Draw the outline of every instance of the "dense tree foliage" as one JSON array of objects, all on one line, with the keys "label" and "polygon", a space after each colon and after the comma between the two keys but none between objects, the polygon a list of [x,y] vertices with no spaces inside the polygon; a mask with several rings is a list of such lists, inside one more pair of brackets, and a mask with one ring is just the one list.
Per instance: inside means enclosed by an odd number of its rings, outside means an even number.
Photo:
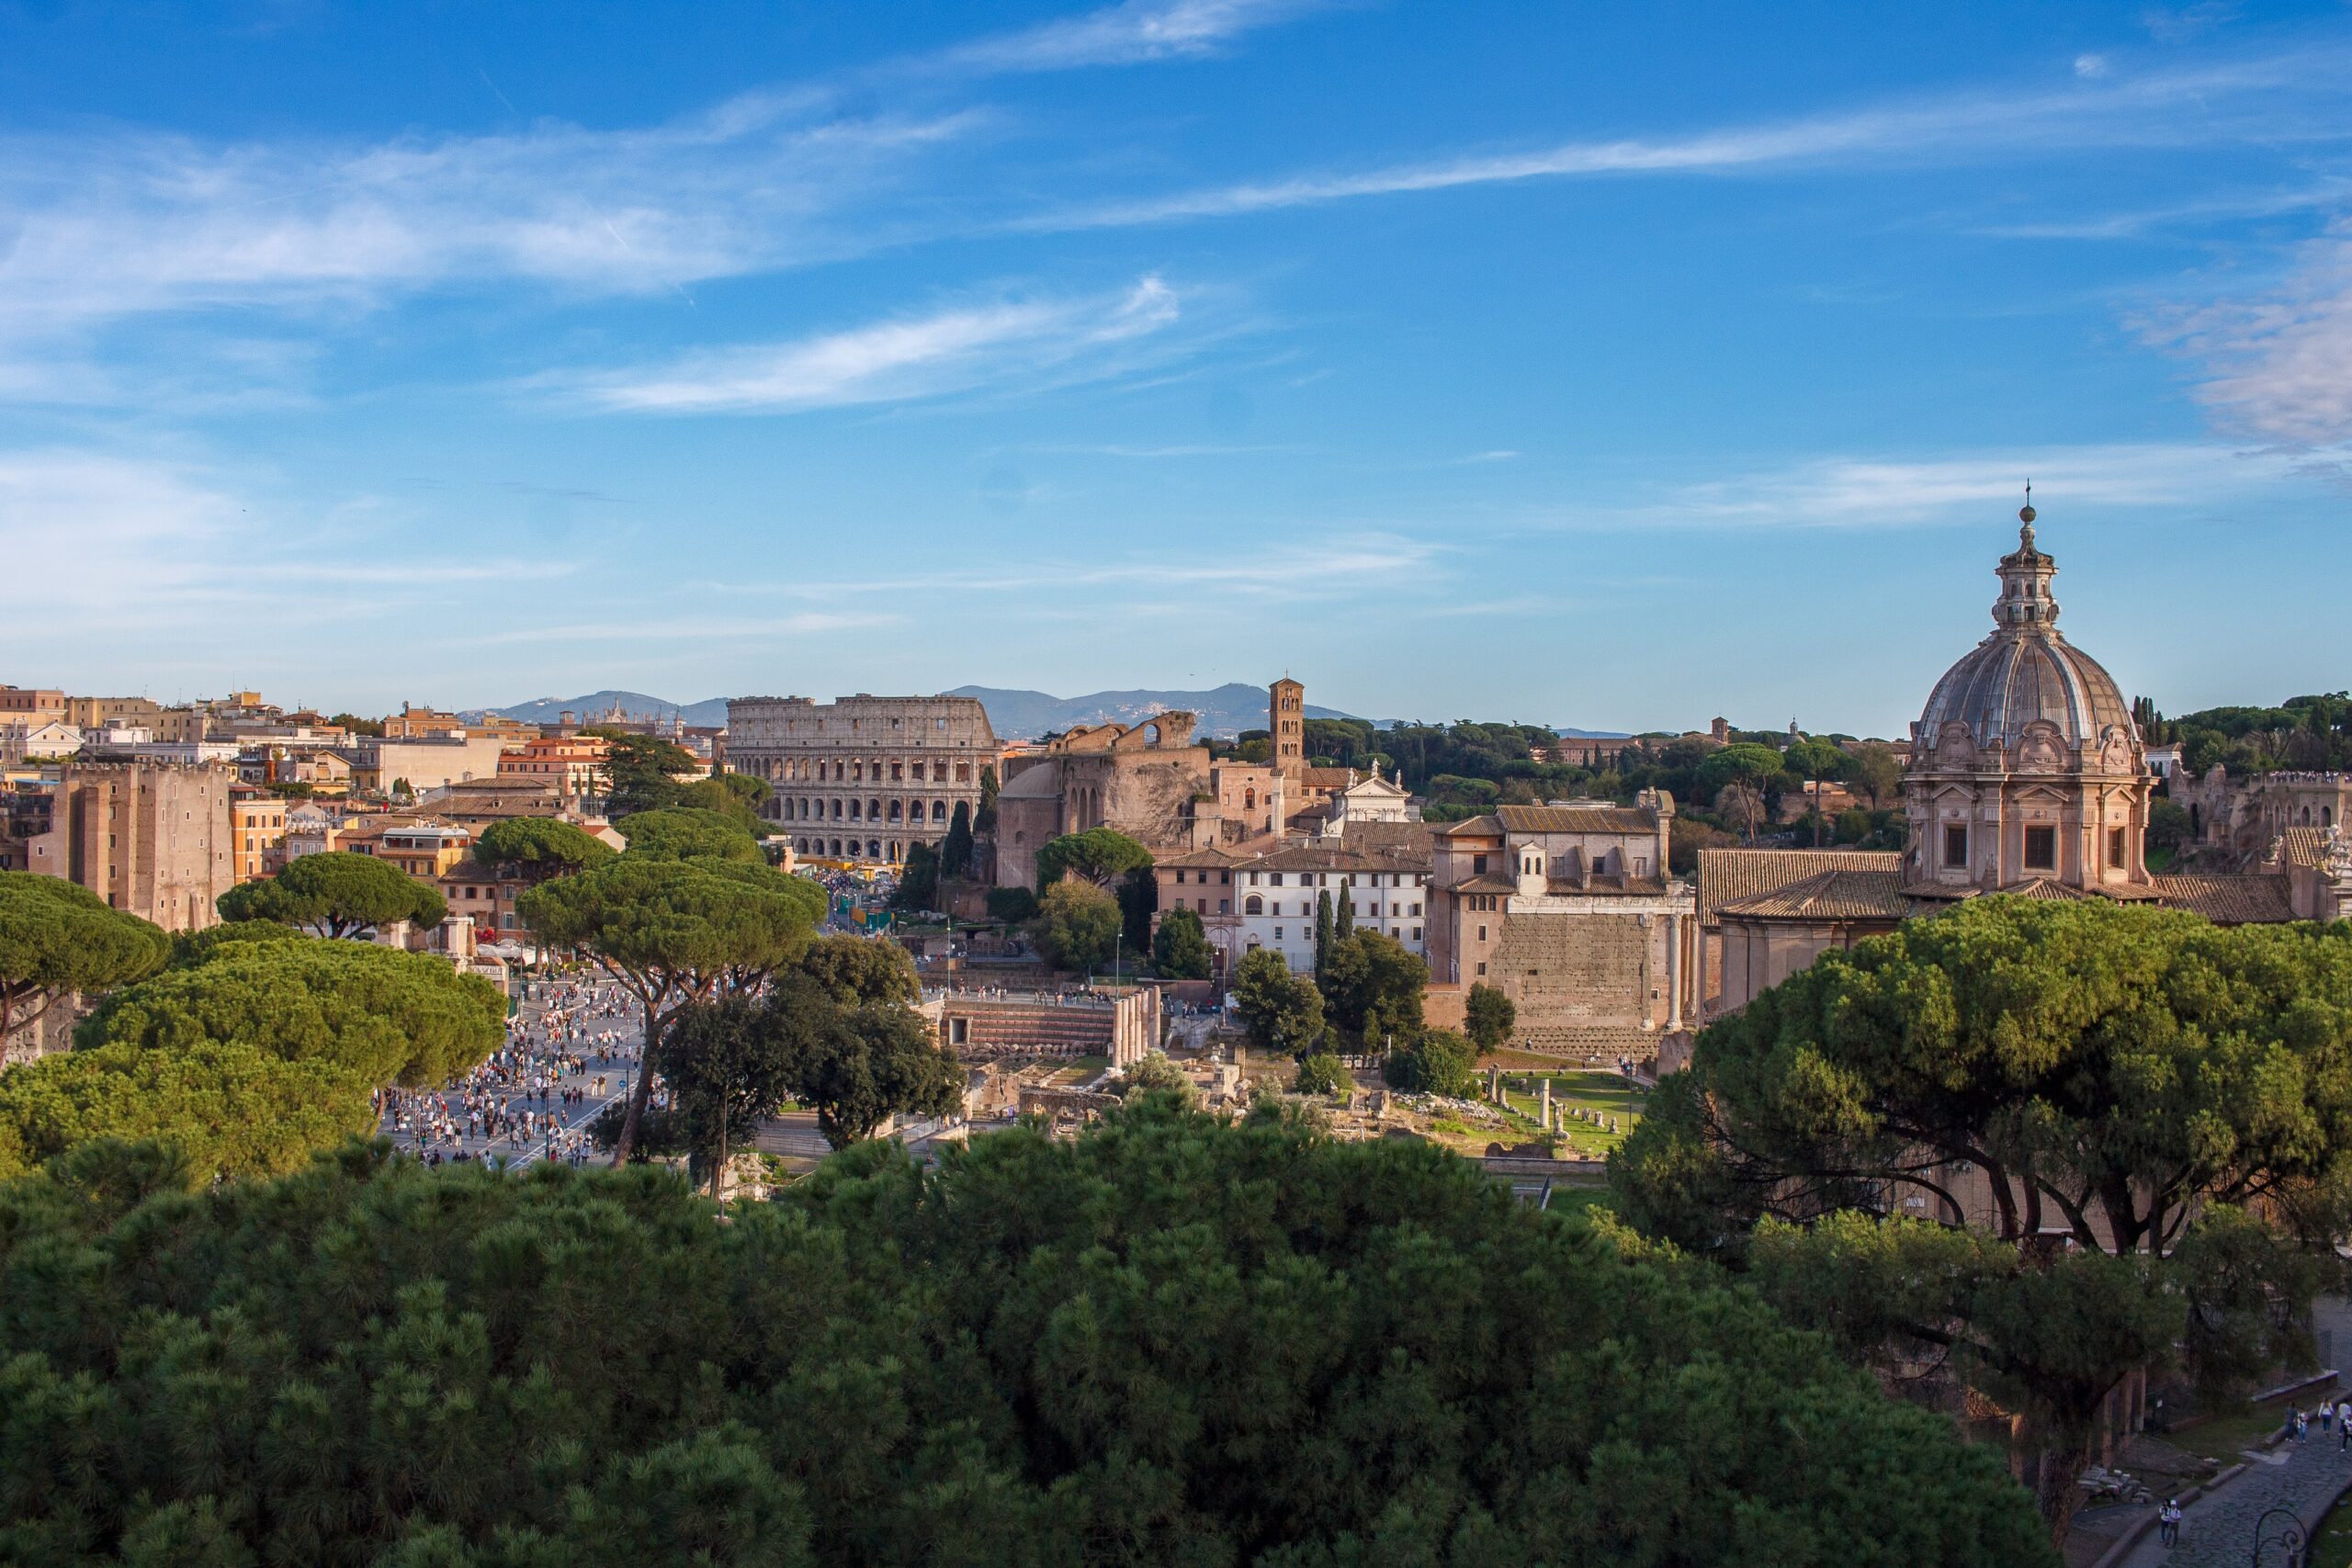
[{"label": "dense tree foliage", "polygon": [[1198,913],[1180,906],[1161,918],[1152,943],[1154,968],[1164,978],[1200,980],[1209,978],[1213,971],[1213,953]]},{"label": "dense tree foliage", "polygon": [[626,839],[630,853],[673,859],[703,858],[750,863],[765,860],[757,840],[738,820],[720,813],[693,807],[673,807],[641,812],[616,819],[613,826]]},{"label": "dense tree foliage", "polygon": [[1515,1026],[1516,1019],[1515,1005],[1502,990],[1481,982],[1472,984],[1465,999],[1465,1033],[1483,1051],[1493,1051],[1508,1042]]},{"label": "dense tree foliage", "polygon": [[1162,1052],[1154,1049],[1127,1069],[1119,1089],[1124,1097],[1154,1092],[1170,1094],[1185,1107],[1196,1107],[1201,1100],[1200,1091],[1193,1080]]},{"label": "dense tree foliage", "polygon": [[375,1122],[371,1084],[364,1075],[325,1058],[290,1059],[245,1043],[204,1041],[183,1049],[151,1049],[127,1043],[51,1055],[0,1074],[0,1180],[11,1179],[101,1140],[164,1140],[175,1150],[174,1179],[192,1186],[224,1179],[277,1175],[304,1168],[316,1152],[366,1133]]},{"label": "dense tree foliage", "polygon": [[1425,960],[1403,947],[1395,938],[1367,929],[1342,936],[1335,935],[1318,981],[1326,1020],[1369,1049],[1380,1049],[1385,1039],[1402,1040],[1421,1030],[1429,971]]},{"label": "dense tree foliage", "polygon": [[107,997],[74,1031],[77,1050],[120,1043],[155,1051],[184,1052],[204,1043],[254,1046],[285,1060],[322,1062],[355,1074],[368,1085],[440,1086],[481,1062],[504,1041],[505,1000],[486,979],[457,973],[444,958],[366,943],[304,939],[223,945],[192,966],[172,969]]},{"label": "dense tree foliage", "polygon": [[727,1161],[791,1095],[795,1064],[783,1032],[764,1026],[763,1007],[747,997],[729,996],[688,1006],[673,1022],[657,1047],[655,1066],[668,1087],[673,1130],[700,1165],[710,1170],[713,1194],[719,1194]]},{"label": "dense tree foliage", "polygon": [[1624,1257],[1592,1225],[1521,1209],[1470,1166],[1423,1146],[1334,1143],[1271,1111],[1226,1127],[1148,1097],[1074,1143],[1016,1128],[922,1171],[890,1145],[862,1146],[724,1226],[667,1171],[443,1168],[359,1150],[287,1180],[130,1204],[146,1168],[122,1157],[0,1189],[1,1559],[36,1568],[107,1562],[376,1568],[630,1568],[644,1563],[1010,1565],[1740,1562],[1787,1568],[2041,1568],[2055,1562],[1996,1451],[1959,1442],[1947,1420],[1884,1398],[1816,1337],[1785,1329],[1761,1303],[1679,1266]]},{"label": "dense tree foliage", "polygon": [[606,815],[615,819],[641,812],[667,808],[679,805],[684,788],[678,776],[696,773],[701,766],[698,759],[675,742],[655,736],[640,735],[610,727],[595,727],[582,732],[610,743],[605,769],[609,784]]},{"label": "dense tree foliage", "polygon": [[999,783],[996,770],[992,764],[984,764],[979,771],[979,802],[974,815],[972,825],[975,835],[993,836],[997,827],[997,804],[999,794]]},{"label": "dense tree foliage", "polygon": [[272,920],[255,919],[218,924],[200,931],[174,933],[170,940],[169,968],[188,968],[208,961],[223,948],[252,944],[287,942],[309,942],[319,939],[297,927]]},{"label": "dense tree foliage", "polygon": [[299,857],[274,877],[240,884],[219,897],[215,903],[224,920],[265,919],[302,927],[324,937],[342,938],[405,921],[424,930],[439,925],[447,915],[446,902],[437,889],[370,855],[348,852],[329,852]]},{"label": "dense tree foliage", "polygon": [[939,886],[940,875],[937,853],[930,845],[918,841],[909,845],[899,878],[888,901],[892,908],[906,911],[927,911],[936,909],[940,903]]},{"label": "dense tree foliage", "polygon": [[920,979],[910,953],[896,942],[849,935],[829,935],[812,940],[793,968],[816,981],[828,996],[843,1005],[880,1002],[913,1003],[920,998]]},{"label": "dense tree foliage", "polygon": [[526,925],[544,943],[582,953],[629,990],[641,1008],[648,1052],[631,1092],[616,1148],[616,1162],[631,1156],[650,1087],[654,1049],[679,1008],[722,993],[753,988],[801,953],[826,912],[826,896],[816,884],[759,865],[702,860],[675,860],[629,852],[576,875],[551,880],[521,895],[516,908]]},{"label": "dense tree foliage", "polygon": [[955,807],[949,827],[939,846],[939,874],[944,879],[960,879],[969,877],[974,872],[974,833],[971,809],[969,802],[958,800]]},{"label": "dense tree foliage", "polygon": [[1090,881],[1070,879],[1053,883],[1042,897],[1035,925],[1035,940],[1039,953],[1050,965],[1075,973],[1087,973],[1110,966],[1118,953],[1125,919],[1117,899]]},{"label": "dense tree foliage", "polygon": [[[2098,901],[2054,903],[1988,897],[1825,957],[1698,1037],[1691,1070],[1664,1079],[1611,1169],[1619,1213],[1688,1248],[1745,1262],[1755,1247],[1797,1260],[1777,1277],[1860,1281],[1894,1357],[1935,1345],[2021,1399],[2049,1455],[2042,1499],[2063,1531],[2089,1423],[2113,1382],[2168,1346],[2181,1303],[2197,1312],[2202,1371],[2246,1365],[2285,1349],[2312,1279],[2292,1243],[2323,1243],[2346,1230],[2352,1168],[2352,927],[2213,926],[2194,916]],[[1951,1243],[1917,1227],[1821,1228],[1820,1216],[1887,1205],[1934,1222],[1976,1224],[1989,1242],[1955,1264]],[[2022,1273],[2006,1258],[2055,1229],[2074,1250]],[[2237,1206],[2259,1202],[2278,1228],[2238,1228]],[[1752,1228],[1766,1219],[1815,1226],[1817,1236]]]},{"label": "dense tree foliage", "polygon": [[1035,859],[1037,890],[1041,899],[1055,884],[1068,877],[1081,879],[1107,891],[1116,891],[1131,872],[1148,869],[1153,863],[1149,851],[1135,840],[1106,827],[1051,838],[1039,848]]},{"label": "dense tree foliage", "polygon": [[1391,1048],[1383,1058],[1384,1077],[1390,1086],[1404,1092],[1469,1098],[1476,1094],[1476,1049],[1464,1035],[1450,1030],[1422,1030]]},{"label": "dense tree foliage", "polygon": [[1343,1096],[1352,1091],[1352,1079],[1338,1056],[1328,1053],[1310,1054],[1302,1059],[1293,1086],[1295,1092],[1309,1095]]},{"label": "dense tree foliage", "polygon": [[887,1118],[904,1113],[943,1117],[962,1110],[965,1076],[964,1068],[938,1044],[932,1022],[901,1000],[869,999],[836,992],[797,969],[779,978],[763,1008],[759,1026],[772,1037],[784,1066],[784,1081],[792,1098],[816,1111],[820,1129],[836,1150],[870,1137]]},{"label": "dense tree foliage", "polygon": [[610,846],[568,820],[544,818],[514,818],[492,822],[476,836],[474,855],[487,864],[512,867],[528,881],[577,872],[609,858],[615,852]]},{"label": "dense tree foliage", "polygon": [[67,994],[103,992],[144,977],[164,965],[170,941],[156,925],[111,908],[94,893],[62,878],[21,872],[0,872],[0,1041],[32,1024]]},{"label": "dense tree foliage", "polygon": [[1246,953],[1237,966],[1232,984],[1235,1005],[1257,1047],[1301,1057],[1325,1032],[1325,1016],[1321,994],[1308,977],[1294,975],[1281,953],[1259,947]]},{"label": "dense tree foliage", "polygon": [[2337,693],[2290,697],[2278,707],[2229,706],[2206,709],[2168,720],[2143,698],[2134,708],[2147,743],[2174,742],[2182,748],[2182,766],[2193,774],[2201,774],[2219,765],[2235,777],[2289,769],[2319,771],[2352,769],[2352,694]]}]

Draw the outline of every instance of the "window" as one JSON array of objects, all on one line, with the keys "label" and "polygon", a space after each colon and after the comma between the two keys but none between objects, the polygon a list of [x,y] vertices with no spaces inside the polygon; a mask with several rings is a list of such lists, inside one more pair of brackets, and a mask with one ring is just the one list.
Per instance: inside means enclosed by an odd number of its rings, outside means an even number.
[{"label": "window", "polygon": [[[1479,924],[1476,929],[1476,940],[1482,943],[1488,939],[1488,928],[1483,924]],[[1482,964],[1481,972],[1485,969]]]},{"label": "window", "polygon": [[1229,900],[1219,899],[1217,908],[1217,912],[1222,915],[1229,913]]},{"label": "window", "polygon": [[2024,864],[2030,869],[2054,870],[2056,866],[2055,829],[2052,827],[2030,827],[2025,829]]},{"label": "window", "polygon": [[1284,934],[1284,928],[1277,926],[1273,930],[1273,939],[1278,942],[1283,941]]},{"label": "window", "polygon": [[1487,965],[1482,961],[1476,965],[1476,974],[1479,976],[1485,976],[1487,972]]},{"label": "window", "polygon": [[1414,902],[1410,908],[1410,913],[1413,917],[1419,918],[1423,912],[1421,902]]},{"label": "window", "polygon": [[1413,940],[1417,942],[1422,940],[1423,933],[1421,926],[1413,926],[1411,932]]},{"label": "window", "polygon": [[1254,894],[1246,898],[1244,905],[1244,913],[1250,915],[1258,915],[1263,912],[1262,899]]},{"label": "window", "polygon": [[2122,828],[2114,828],[2109,831],[2109,863],[2110,867],[2116,869],[2125,869],[2127,846],[2126,830]]},{"label": "window", "polygon": [[1482,875],[1487,871],[1487,856],[1484,854],[1474,854],[1472,858],[1472,870],[1473,875]]},{"label": "window", "polygon": [[1965,825],[1949,824],[1944,827],[1944,846],[1943,863],[1949,867],[1964,867],[1968,862],[1968,829]]}]

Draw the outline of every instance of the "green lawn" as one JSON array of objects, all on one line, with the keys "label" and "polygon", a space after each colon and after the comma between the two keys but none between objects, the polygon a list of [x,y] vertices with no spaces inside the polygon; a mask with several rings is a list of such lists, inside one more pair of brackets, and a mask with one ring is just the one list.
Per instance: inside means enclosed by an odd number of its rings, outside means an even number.
[{"label": "green lawn", "polygon": [[1090,1055],[1076,1058],[1052,1075],[1048,1082],[1053,1085],[1066,1087],[1089,1083],[1107,1070],[1111,1061],[1107,1055]]},{"label": "green lawn", "polygon": [[2313,1534],[2305,1560],[2305,1568],[2352,1568],[2352,1504],[2339,1503],[2323,1520]]},{"label": "green lawn", "polygon": [[[1580,1070],[1520,1077],[1531,1086],[1545,1076],[1550,1079],[1555,1103],[1582,1108],[1595,1114],[1616,1117],[1620,1130],[1612,1134],[1600,1124],[1571,1118],[1566,1124],[1567,1140],[1578,1156],[1598,1156],[1616,1147],[1638,1122],[1646,1096],[1640,1084],[1609,1070]],[[1506,1072],[1506,1098],[1513,1111],[1533,1118],[1540,1109],[1540,1094],[1527,1094],[1510,1084],[1515,1075]]]},{"label": "green lawn", "polygon": [[2180,1431],[2161,1433],[2164,1440],[2187,1451],[2219,1461],[2225,1466],[2235,1461],[2243,1450],[2256,1446],[2282,1424],[2285,1413],[2282,1405],[2269,1404],[2259,1406],[2244,1406],[2221,1414],[2213,1419]]}]

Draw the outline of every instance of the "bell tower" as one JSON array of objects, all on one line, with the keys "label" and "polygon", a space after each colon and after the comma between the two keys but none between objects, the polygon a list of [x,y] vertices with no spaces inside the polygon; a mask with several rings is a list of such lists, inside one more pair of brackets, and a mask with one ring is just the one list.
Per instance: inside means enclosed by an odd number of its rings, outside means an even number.
[{"label": "bell tower", "polygon": [[1293,780],[1300,776],[1305,768],[1303,721],[1303,685],[1286,676],[1270,685],[1269,729],[1272,764],[1277,773]]}]

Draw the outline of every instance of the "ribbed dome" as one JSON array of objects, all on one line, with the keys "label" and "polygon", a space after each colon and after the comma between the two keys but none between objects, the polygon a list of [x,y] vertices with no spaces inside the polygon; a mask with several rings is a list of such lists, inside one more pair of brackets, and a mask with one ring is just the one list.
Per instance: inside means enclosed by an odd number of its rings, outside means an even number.
[{"label": "ribbed dome", "polygon": [[[2107,765],[2140,769],[2142,750],[2129,706],[2116,682],[2096,660],[2066,641],[2055,624],[2060,610],[2050,589],[2057,570],[2053,558],[2036,549],[2030,508],[2024,512],[2018,549],[2001,558],[1997,570],[2004,591],[1993,611],[1996,630],[1947,671],[1930,694],[1914,738],[1925,751],[1950,753],[1943,729],[1954,722],[1967,727],[1968,745],[1958,750],[1983,752],[1998,746],[2013,766],[2030,733],[2039,752],[2099,753],[2114,749]],[[1965,765],[1965,759],[1946,755],[1937,759],[1939,766]]]},{"label": "ribbed dome", "polygon": [[1945,723],[1957,720],[1969,726],[1973,745],[1982,751],[1996,743],[2014,755],[2030,726],[2043,720],[2055,727],[2060,743],[2068,750],[2098,745],[2111,725],[2131,732],[2131,711],[2116,682],[2094,659],[2064,641],[2055,628],[2006,629],[1996,632],[1952,666],[1936,685],[1922,714],[1920,738],[1932,745]]}]

